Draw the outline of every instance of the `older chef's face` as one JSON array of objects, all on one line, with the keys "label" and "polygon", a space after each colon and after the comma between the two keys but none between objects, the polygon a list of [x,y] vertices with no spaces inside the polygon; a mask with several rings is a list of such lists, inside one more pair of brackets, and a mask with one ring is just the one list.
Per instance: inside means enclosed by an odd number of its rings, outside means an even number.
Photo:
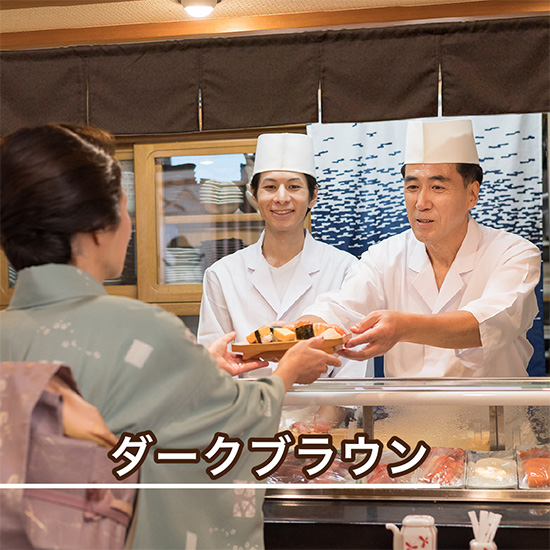
[{"label": "older chef's face", "polygon": [[446,250],[457,252],[467,232],[468,218],[469,211],[474,207],[478,200],[479,182],[472,182],[465,186],[462,177],[458,172],[455,164],[412,164],[405,167],[404,191],[408,220],[417,239],[425,244],[429,250],[436,247],[442,251]]},{"label": "older chef's face", "polygon": [[267,227],[277,230],[289,230],[302,227],[308,209],[315,204],[317,196],[316,189],[312,198],[310,194],[306,177],[302,173],[282,171],[263,172],[260,176],[256,198],[259,209]]}]

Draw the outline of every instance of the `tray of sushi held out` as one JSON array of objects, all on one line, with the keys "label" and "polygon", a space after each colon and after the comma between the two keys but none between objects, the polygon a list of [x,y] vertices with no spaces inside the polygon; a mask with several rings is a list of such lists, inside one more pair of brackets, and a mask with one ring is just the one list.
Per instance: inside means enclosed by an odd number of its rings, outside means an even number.
[{"label": "tray of sushi held out", "polygon": [[[252,342],[247,337],[248,342],[239,342],[232,345],[232,352],[242,353],[243,360],[253,359],[274,360],[280,359],[288,350],[299,342],[308,338],[295,338],[285,341]],[[351,334],[346,333],[342,330],[343,334],[340,333],[336,334],[332,330],[327,334],[323,342],[319,348],[329,353],[335,353],[344,346],[347,341],[351,338]],[[322,335],[322,333],[309,336],[309,338],[314,336]]]}]

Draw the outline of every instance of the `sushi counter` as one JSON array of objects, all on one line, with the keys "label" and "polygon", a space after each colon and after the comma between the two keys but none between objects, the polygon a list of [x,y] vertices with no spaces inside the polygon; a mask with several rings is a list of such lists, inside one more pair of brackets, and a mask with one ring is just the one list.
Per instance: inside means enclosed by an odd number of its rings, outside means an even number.
[{"label": "sushi counter", "polygon": [[[267,480],[268,486],[264,508],[266,549],[343,549],[391,549],[393,537],[386,524],[401,524],[405,516],[413,514],[429,515],[435,519],[439,549],[468,549],[473,536],[469,513],[483,510],[500,514],[502,518],[494,540],[499,549],[533,550],[550,548],[550,380],[543,378],[509,379],[422,379],[320,380],[309,386],[296,386],[287,393],[279,432],[292,434],[294,442],[281,466]],[[330,465],[313,476],[313,467],[323,454],[329,457]],[[325,454],[309,445],[314,441],[324,448]]]},{"label": "sushi counter", "polygon": [[286,499],[275,499],[267,498],[264,507],[265,550],[345,550],[392,550],[394,537],[385,525],[394,523],[399,527],[407,515],[415,514],[428,515],[434,518],[437,531],[437,550],[469,550],[469,542],[474,538],[468,512],[475,510],[478,516],[481,510],[502,514],[502,518],[494,539],[498,550],[547,550],[550,546],[550,505],[538,503],[464,503],[437,501],[427,502],[404,499],[399,502],[386,501],[328,500],[290,498]]}]

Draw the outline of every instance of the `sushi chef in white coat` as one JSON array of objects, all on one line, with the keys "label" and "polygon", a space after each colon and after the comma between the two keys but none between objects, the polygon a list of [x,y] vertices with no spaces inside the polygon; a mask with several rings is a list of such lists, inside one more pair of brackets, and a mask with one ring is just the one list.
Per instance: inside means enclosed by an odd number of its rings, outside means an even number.
[{"label": "sushi chef in white coat", "polygon": [[[237,342],[246,341],[246,336],[270,321],[293,321],[321,293],[339,288],[352,265],[358,261],[355,256],[314,239],[304,227],[304,218],[317,201],[317,187],[312,139],[305,134],[279,133],[259,135],[250,189],[266,227],[256,243],[219,260],[205,270],[197,340],[206,347],[225,335],[235,333]],[[344,361],[342,366],[328,372],[327,376],[351,378],[362,378],[373,375],[372,361]],[[272,371],[271,367],[267,366],[240,376],[262,377]]]},{"label": "sushi chef in white coat", "polygon": [[533,348],[525,336],[539,310],[534,291],[540,277],[541,262],[539,249],[527,240],[501,230],[495,230],[478,224],[469,213],[477,203],[482,176],[471,120],[444,120],[424,122],[411,121],[407,131],[404,175],[404,195],[410,229],[370,247],[353,267],[339,291],[321,295],[313,305],[305,310],[302,318],[340,324],[355,334],[348,342],[341,356],[360,360],[383,355],[385,375],[397,377],[493,377],[527,376],[526,370]]}]

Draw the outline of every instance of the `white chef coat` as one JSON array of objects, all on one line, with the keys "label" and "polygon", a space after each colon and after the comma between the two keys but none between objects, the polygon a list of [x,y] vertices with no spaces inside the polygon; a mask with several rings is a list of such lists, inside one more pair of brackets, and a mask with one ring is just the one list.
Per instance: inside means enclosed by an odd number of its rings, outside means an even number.
[{"label": "white chef coat", "polygon": [[[246,341],[246,336],[268,322],[277,320],[292,322],[302,315],[304,308],[313,303],[318,294],[339,288],[352,265],[359,261],[351,254],[316,240],[306,231],[304,245],[298,262],[284,296],[281,300],[273,283],[269,265],[262,253],[263,233],[257,242],[217,261],[205,271],[197,340],[206,347],[225,334],[233,330],[237,332],[236,342]],[[342,366],[329,373],[332,377],[347,378],[362,378],[373,375],[373,361],[368,361],[370,370],[367,374],[367,362],[344,360]],[[246,373],[250,377],[264,376],[271,367]]]},{"label": "white chef coat", "polygon": [[419,314],[433,314],[461,310],[472,312],[479,323],[482,347],[452,350],[410,343],[398,343],[384,355],[385,376],[398,377],[494,377],[527,376],[526,369],[533,350],[525,335],[538,311],[534,290],[540,278],[541,262],[539,249],[527,240],[504,231],[491,229],[480,225],[470,217],[466,236],[439,291],[437,287],[433,270],[424,245],[417,240],[410,229],[370,247],[352,269],[340,291],[324,294],[310,307],[306,308],[305,313],[319,316],[330,323],[337,323],[348,328],[371,312],[377,310],[393,310]]}]

